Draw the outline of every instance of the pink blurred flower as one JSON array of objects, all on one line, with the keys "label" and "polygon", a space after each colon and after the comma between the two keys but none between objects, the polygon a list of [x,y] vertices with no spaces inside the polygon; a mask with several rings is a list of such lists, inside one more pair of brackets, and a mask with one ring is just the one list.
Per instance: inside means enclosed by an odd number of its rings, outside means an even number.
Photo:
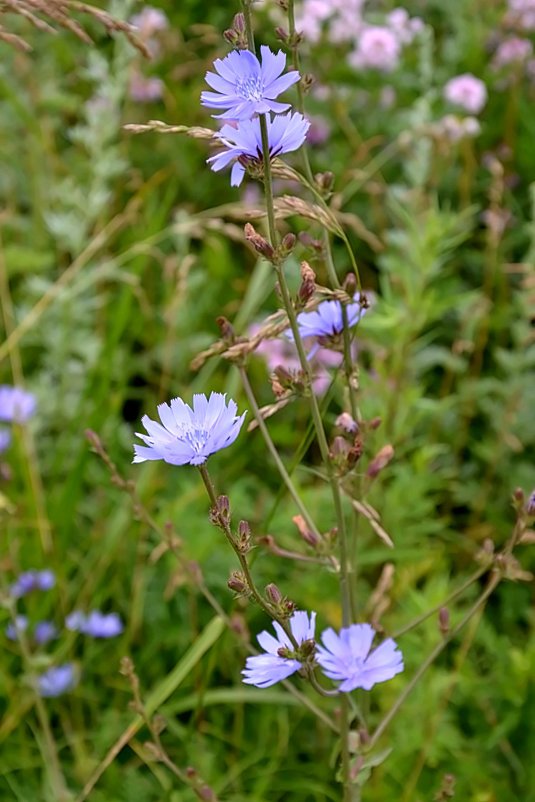
[{"label": "pink blurred flower", "polygon": [[462,108],[471,114],[478,114],[483,108],[487,100],[487,92],[485,84],[479,79],[469,73],[465,73],[452,79],[445,84],[443,92],[445,99],[449,102]]},{"label": "pink blurred flower", "polygon": [[386,24],[402,44],[410,44],[414,38],[424,27],[422,20],[416,17],[411,18],[405,8],[396,8],[386,16]]},{"label": "pink blurred flower", "polygon": [[535,31],[535,0],[509,0],[508,4],[509,10],[506,19],[508,23],[524,31]]},{"label": "pink blurred flower", "polygon": [[383,72],[391,72],[398,66],[401,48],[399,39],[389,28],[382,26],[367,26],[362,32],[358,40],[356,50],[348,56],[350,64],[358,68],[367,68],[376,69]]},{"label": "pink blurred flower", "polygon": [[146,77],[135,70],[130,79],[129,90],[129,96],[133,101],[142,103],[158,101],[162,98],[163,94],[164,85],[161,79],[154,77]]},{"label": "pink blurred flower", "polygon": [[532,54],[533,50],[532,43],[527,39],[516,37],[511,37],[502,41],[495,52],[493,60],[493,66],[498,69],[508,65],[521,63],[528,60]]},{"label": "pink blurred flower", "polygon": [[130,20],[130,24],[137,28],[139,36],[144,40],[148,39],[156,33],[165,30],[169,27],[167,16],[162,10],[149,6],[145,6],[140,13],[133,15]]}]

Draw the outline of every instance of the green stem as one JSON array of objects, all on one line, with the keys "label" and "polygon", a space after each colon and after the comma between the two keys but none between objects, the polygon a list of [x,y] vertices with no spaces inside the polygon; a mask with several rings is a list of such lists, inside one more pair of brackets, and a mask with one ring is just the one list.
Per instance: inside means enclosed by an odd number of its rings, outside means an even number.
[{"label": "green stem", "polygon": [[489,581],[487,587],[455,628],[448,634],[443,639],[432,651],[414,675],[409,683],[380,723],[371,738],[369,744],[369,751],[373,748],[391,722],[398,712],[405,701],[426,671],[445,648],[458,634],[487,600],[501,580],[501,574],[495,573]]},{"label": "green stem", "polygon": [[259,409],[255,396],[244,367],[240,366],[239,371],[246,395],[253,412],[254,417],[263,436],[268,449],[272,456],[278,470],[290,494],[307,525],[320,540],[324,539],[311,518],[298,493],[288,473],[272,440],[264,420]]},{"label": "green stem", "polygon": [[488,567],[486,566],[481,568],[469,578],[458,588],[445,598],[442,602],[416,618],[408,624],[393,633],[391,636],[394,640],[398,638],[415,628],[441,609],[449,604],[461,595],[485,573],[488,571]]},{"label": "green stem", "polygon": [[218,524],[223,531],[231,547],[235,553],[239,561],[246,583],[248,589],[251,595],[257,603],[271,619],[276,620],[282,627],[296,649],[299,647],[297,643],[286,618],[280,616],[271,604],[266,601],[258,590],[254,582],[249,566],[246,555],[240,550],[231,530],[229,523],[221,514],[217,513],[218,505],[216,492],[205,464],[201,464],[198,468],[209,497],[212,507],[213,512],[217,515]]},{"label": "green stem", "polygon": [[[340,584],[343,627],[347,627],[351,621],[351,597],[349,577],[350,569],[348,555],[347,535],[340,490],[337,479],[333,471],[327,440],[317,399],[312,389],[312,372],[304,348],[293,303],[282,264],[274,263],[285,310],[287,314],[302,369],[306,377],[312,415],[322,459],[326,468],[334,504],[337,524],[340,555]],[[263,153],[265,197],[269,232],[272,246],[276,247],[278,239],[275,221],[270,159],[266,119],[262,115],[260,119]],[[340,732],[342,756],[342,765],[344,802],[353,802],[353,786],[350,779],[349,724],[349,698],[344,694],[341,700],[341,727]]]},{"label": "green stem", "polygon": [[251,0],[242,0],[242,7],[244,16],[246,31],[247,36],[248,48],[251,52],[255,53],[255,46],[254,31],[252,22],[251,5]]}]

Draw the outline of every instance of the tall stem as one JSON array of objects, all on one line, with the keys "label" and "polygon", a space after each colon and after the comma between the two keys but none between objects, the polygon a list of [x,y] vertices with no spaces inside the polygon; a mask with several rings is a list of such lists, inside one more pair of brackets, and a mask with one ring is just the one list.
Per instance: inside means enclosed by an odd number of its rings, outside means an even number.
[{"label": "tall stem", "polygon": [[212,506],[212,510],[216,513],[218,524],[223,531],[231,547],[235,553],[239,561],[245,580],[248,589],[251,595],[264,612],[271,618],[276,620],[282,627],[291,641],[295,648],[299,647],[297,643],[286,618],[280,616],[271,604],[266,601],[256,587],[249,566],[246,555],[240,549],[234,537],[228,522],[220,513],[217,513],[218,503],[216,492],[205,464],[199,466],[199,471],[208,494]]},{"label": "tall stem", "polygon": [[[317,399],[312,389],[312,373],[304,348],[293,303],[282,264],[276,260],[274,264],[285,310],[287,314],[302,369],[306,377],[313,421],[321,454],[327,473],[333,499],[338,530],[338,537],[340,557],[340,584],[343,627],[349,626],[351,620],[350,568],[348,554],[347,535],[340,488],[332,466],[327,439]],[[275,223],[270,157],[266,117],[261,115],[260,119],[263,153],[265,200],[271,244],[275,249],[279,241]],[[354,798],[353,791],[355,787],[351,782],[350,773],[349,730],[349,700],[344,693],[341,700],[341,727],[340,731],[341,743],[344,802],[351,802]]]}]

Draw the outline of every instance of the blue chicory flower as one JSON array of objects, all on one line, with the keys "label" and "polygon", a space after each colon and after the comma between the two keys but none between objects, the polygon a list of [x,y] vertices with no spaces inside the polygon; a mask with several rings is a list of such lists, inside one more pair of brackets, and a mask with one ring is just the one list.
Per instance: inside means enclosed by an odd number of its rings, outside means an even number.
[{"label": "blue chicory flower", "polygon": [[56,697],[72,689],[76,686],[78,680],[73,663],[67,663],[49,669],[42,674],[37,679],[37,690],[40,696],[45,697]]},{"label": "blue chicory flower", "polygon": [[[266,653],[248,657],[246,661],[246,667],[242,672],[244,683],[254,685],[261,688],[266,688],[288,677],[298,671],[302,666],[301,661],[294,658],[280,656],[279,649],[287,650],[293,654],[294,646],[278,622],[272,622],[278,638],[273,637],[269,632],[263,631],[258,635],[257,640]],[[291,631],[299,647],[306,641],[314,639],[316,613],[312,612],[309,616],[305,611],[298,611],[293,614],[289,621]]]},{"label": "blue chicory flower", "polygon": [[147,460],[163,460],[174,465],[190,464],[197,466],[205,463],[210,455],[232,444],[238,436],[246,413],[238,417],[236,404],[232,399],[226,405],[226,395],[220,393],[212,392],[208,400],[204,394],[193,395],[193,409],[179,398],[173,399],[169,404],[163,403],[158,406],[158,412],[163,426],[145,415],[141,420],[149,436],[135,433],[146,445],[134,445],[135,454],[133,462],[138,463]]},{"label": "blue chicory flower", "polygon": [[232,51],[223,60],[218,59],[213,63],[218,74],[211,72],[206,72],[206,81],[216,92],[205,91],[201,92],[201,103],[205,106],[225,111],[219,115],[213,115],[219,118],[238,120],[250,119],[256,114],[264,114],[269,112],[280,113],[290,108],[289,104],[274,101],[277,97],[300,79],[299,73],[295,70],[282,75],[286,62],[286,55],[280,50],[275,54],[266,46],[261,46],[261,64],[255,55],[247,50]]},{"label": "blue chicory flower", "polygon": [[77,631],[89,636],[97,638],[109,638],[114,637],[122,633],[124,628],[120,616],[116,613],[106,614],[96,610],[90,612],[87,616],[79,611],[75,611],[66,617],[66,628],[72,631]]},{"label": "blue chicory flower", "polygon": [[14,641],[18,640],[19,633],[26,631],[28,627],[29,622],[27,617],[23,615],[16,615],[14,622],[10,622],[6,627],[5,631],[6,637],[10,640]]},{"label": "blue chicory flower", "polygon": [[[207,161],[211,166],[212,170],[218,172],[234,162],[231,173],[231,186],[240,186],[246,169],[239,160],[245,157],[255,161],[262,162],[263,154],[260,119],[257,117],[250,120],[241,120],[236,127],[229,125],[224,125],[216,137],[227,149],[211,157]],[[310,122],[297,112],[273,117],[266,116],[269,149],[269,158],[274,158],[280,154],[297,150],[305,140]]]},{"label": "blue chicory flower", "polygon": [[43,645],[57,638],[59,633],[57,628],[53,622],[44,620],[37,623],[34,629],[34,639],[37,644]]},{"label": "blue chicory flower", "polygon": [[33,415],[36,405],[36,400],[34,395],[20,388],[6,385],[0,386],[0,421],[20,423],[24,423]]},{"label": "blue chicory flower", "polygon": [[[297,321],[301,338],[308,338],[313,337],[319,340],[308,353],[309,360],[314,356],[326,339],[336,337],[342,333],[344,326],[341,301],[335,300],[327,300],[320,303],[316,309],[310,312],[301,312],[297,317]],[[360,302],[360,296],[358,292],[354,297],[354,302],[346,305],[348,325],[350,329],[358,324],[367,310]],[[293,341],[293,335],[290,329],[284,332],[289,339]]]},{"label": "blue chicory flower", "polygon": [[327,677],[341,681],[339,691],[348,692],[358,688],[369,690],[377,683],[388,680],[404,670],[403,657],[396,644],[392,639],[386,639],[374,650],[370,651],[375,631],[369,624],[356,624],[341,629],[339,635],[331,628],[324,631],[321,637],[323,644],[317,647],[317,660]]},{"label": "blue chicory flower", "polygon": [[55,575],[50,569],[45,569],[40,571],[34,570],[25,571],[18,576],[15,582],[11,585],[10,594],[13,598],[19,598],[35,590],[48,590],[55,586]]}]

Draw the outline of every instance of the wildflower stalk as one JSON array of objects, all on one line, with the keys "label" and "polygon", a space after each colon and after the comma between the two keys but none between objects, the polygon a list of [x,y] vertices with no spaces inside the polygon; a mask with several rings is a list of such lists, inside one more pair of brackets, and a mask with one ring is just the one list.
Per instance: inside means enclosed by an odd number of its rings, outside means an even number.
[{"label": "wildflower stalk", "polygon": [[[344,627],[349,626],[352,616],[352,604],[349,577],[350,570],[348,552],[347,536],[340,489],[332,467],[327,440],[318,403],[314,392],[310,391],[309,397],[316,434],[322,458],[327,471],[333,499],[338,530],[338,537],[340,556],[340,580],[342,615],[342,623]],[[282,264],[277,259],[274,263],[284,307],[287,313],[302,369],[307,379],[307,386],[311,388],[313,377],[300,334],[294,307]],[[275,222],[272,181],[266,118],[261,116],[260,121],[263,151],[264,179],[265,197],[270,243],[275,248],[279,242]],[[353,786],[350,777],[349,728],[349,699],[343,694],[341,701],[341,725],[340,729],[344,796],[344,802],[353,802]]]},{"label": "wildflower stalk", "polygon": [[274,607],[267,602],[257,588],[255,584],[251,573],[246,555],[240,549],[235,539],[228,522],[218,511],[218,502],[216,492],[205,464],[198,465],[200,473],[211,503],[213,512],[217,519],[217,523],[223,531],[230,545],[238,558],[246,583],[248,589],[251,595],[257,603],[269,617],[278,621],[290,639],[294,647],[298,649],[298,645],[285,618],[278,615]]},{"label": "wildflower stalk", "polygon": [[239,371],[243,386],[256,421],[270,453],[283,480],[291,496],[309,528],[322,540],[322,537],[300,497],[288,473],[272,440],[264,420],[260,412],[255,396],[244,367],[240,366]]},{"label": "wildflower stalk", "polygon": [[256,49],[255,47],[254,32],[252,21],[251,6],[252,0],[242,0],[241,4],[242,6],[245,23],[248,46],[248,48],[251,52],[255,53]]}]

